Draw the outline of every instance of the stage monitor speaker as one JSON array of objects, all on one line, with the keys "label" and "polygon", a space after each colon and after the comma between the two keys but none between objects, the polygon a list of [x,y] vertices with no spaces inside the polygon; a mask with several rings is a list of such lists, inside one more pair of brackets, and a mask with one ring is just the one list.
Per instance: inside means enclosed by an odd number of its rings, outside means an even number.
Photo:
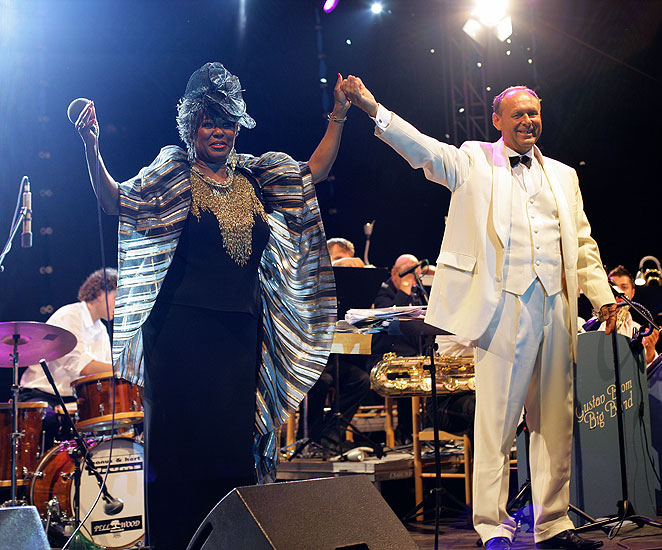
[{"label": "stage monitor speaker", "polygon": [[49,550],[50,547],[37,510],[35,506],[18,506],[12,507],[0,508],[0,550]]},{"label": "stage monitor speaker", "polygon": [[415,550],[419,549],[367,476],[353,475],[343,477],[279,483],[238,488],[233,490],[218,503],[202,523],[186,550],[220,550],[242,548],[254,550],[369,550]]}]

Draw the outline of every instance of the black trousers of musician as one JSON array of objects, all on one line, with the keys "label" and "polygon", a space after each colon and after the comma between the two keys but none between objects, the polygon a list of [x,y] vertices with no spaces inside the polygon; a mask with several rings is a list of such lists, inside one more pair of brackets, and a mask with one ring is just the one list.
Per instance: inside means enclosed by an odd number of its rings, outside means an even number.
[{"label": "black trousers of musician", "polygon": [[[336,450],[343,439],[345,430],[363,400],[370,390],[370,382],[369,375],[364,366],[365,360],[361,357],[339,356],[339,396],[334,397],[338,400],[338,409],[342,418],[333,418],[337,406],[332,404],[332,410],[325,415],[324,409],[326,398],[330,388],[335,388],[336,368],[336,355],[331,355],[325,369],[318,380],[308,393],[308,414],[309,436],[312,440],[320,443],[331,450]],[[298,438],[303,438],[303,422],[299,422]]]},{"label": "black trousers of musician", "polygon": [[143,340],[145,356],[145,465],[147,532],[147,543],[157,550],[184,550],[199,525],[217,502],[235,487],[256,483],[253,448],[259,321],[250,314],[218,311],[157,302],[143,328]]},{"label": "black trousers of musician", "polygon": [[[462,392],[440,396],[437,401],[437,410],[438,428],[443,431],[458,435],[468,434],[473,446],[474,432],[475,404],[476,403],[475,392],[471,391]],[[426,427],[434,426],[431,414],[432,408],[432,401],[429,397],[426,401]]]}]

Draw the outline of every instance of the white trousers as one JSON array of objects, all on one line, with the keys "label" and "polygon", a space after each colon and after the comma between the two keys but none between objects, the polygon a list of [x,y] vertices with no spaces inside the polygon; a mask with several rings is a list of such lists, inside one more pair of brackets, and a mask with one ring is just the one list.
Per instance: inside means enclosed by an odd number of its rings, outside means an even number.
[{"label": "white trousers", "polygon": [[521,297],[504,291],[493,319],[486,332],[477,342],[475,353],[476,399],[473,506],[474,526],[483,541],[496,537],[513,538],[516,528],[514,520],[506,512],[509,484],[509,456],[523,408],[527,411],[526,419],[530,434],[530,460],[535,527],[534,536],[536,542],[548,539],[565,530],[575,528],[568,516],[573,416],[572,373],[570,337],[566,320],[567,302],[563,292],[547,297],[540,283],[537,279]]}]

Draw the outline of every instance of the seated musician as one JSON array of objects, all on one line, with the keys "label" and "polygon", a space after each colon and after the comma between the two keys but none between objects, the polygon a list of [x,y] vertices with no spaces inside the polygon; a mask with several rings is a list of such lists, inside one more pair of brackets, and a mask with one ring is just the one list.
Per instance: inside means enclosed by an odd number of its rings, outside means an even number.
[{"label": "seated musician", "polygon": [[355,256],[355,248],[352,242],[343,238],[332,238],[327,240],[327,246],[333,267],[365,267],[364,261]]},{"label": "seated musician", "polygon": [[[413,272],[402,276],[399,275],[418,263],[418,259],[413,254],[402,254],[396,260],[391,270],[391,275],[388,280],[383,282],[373,302],[376,308],[385,308],[393,306],[424,305],[422,290],[418,287],[417,280]],[[390,352],[394,353],[398,356],[414,356],[421,355],[420,344],[417,339],[405,336],[395,337],[382,334],[374,334],[372,341],[373,364],[382,359],[383,354]],[[411,442],[412,430],[411,399],[407,398],[397,398],[396,403],[398,414],[398,422],[395,432],[396,444],[407,444]],[[422,272],[420,268],[416,268],[419,276]],[[428,265],[426,269],[431,269]]]},{"label": "seated musician", "polygon": [[[108,333],[101,320],[111,321],[113,317],[117,284],[117,271],[113,269],[106,269],[107,304],[103,270],[99,270],[89,275],[78,291],[78,302],[62,306],[50,316],[46,323],[66,329],[76,337],[77,341],[76,347],[68,354],[48,364],[58,390],[66,402],[75,402],[70,383],[86,375],[97,374],[112,376],[111,351]],[[34,402],[43,401],[49,404],[44,422],[44,428],[46,432],[46,449],[50,446],[58,430],[57,418],[54,413],[54,409],[59,403],[40,365],[28,366],[20,379],[19,402]]]},{"label": "seated musician", "polygon": [[[383,283],[374,301],[375,308],[383,308],[393,306],[424,305],[423,290],[419,288],[415,273],[403,274],[418,263],[418,259],[413,254],[403,254],[397,258],[391,271],[391,277]],[[464,391],[438,397],[437,405],[438,413],[439,429],[455,434],[467,434],[473,439],[473,425],[475,405],[475,391]],[[416,356],[424,354],[418,339],[405,336],[395,338],[377,334],[373,336],[372,346],[373,354],[379,354],[377,361],[387,352],[392,352],[399,356]],[[407,398],[398,398],[396,403],[398,412],[398,425],[395,431],[396,442],[403,444],[411,441],[412,428],[411,401]],[[473,349],[468,341],[452,335],[437,336],[438,353],[442,355],[459,356],[473,355]],[[417,268],[418,276],[433,270],[432,266],[427,266],[422,269]],[[426,408],[428,412],[432,410],[429,399]],[[432,426],[432,419],[428,416],[425,421]]]},{"label": "seated musician", "polygon": [[[634,298],[635,292],[635,287],[633,278],[630,272],[624,266],[620,265],[608,272],[608,277],[612,284],[620,289],[631,302]],[[616,328],[618,333],[632,339],[633,331],[641,329],[641,325],[633,320],[632,316],[629,310],[629,306],[619,307],[617,315]],[[654,328],[650,335],[641,339],[645,352],[646,365],[650,365],[657,356],[656,347],[659,337],[659,332]],[[606,322],[602,322],[598,330],[605,331]],[[616,299],[619,304],[624,301],[617,296]]]}]

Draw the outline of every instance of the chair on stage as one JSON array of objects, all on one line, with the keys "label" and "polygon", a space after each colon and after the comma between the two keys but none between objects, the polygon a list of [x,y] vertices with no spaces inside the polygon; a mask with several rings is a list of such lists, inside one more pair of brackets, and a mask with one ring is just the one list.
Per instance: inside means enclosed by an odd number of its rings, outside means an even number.
[{"label": "chair on stage", "polygon": [[[472,499],[472,484],[473,460],[471,443],[468,435],[457,435],[439,430],[439,441],[449,441],[462,442],[464,448],[462,454],[453,454],[442,457],[441,468],[441,478],[447,478],[464,479],[465,503],[470,506]],[[423,478],[435,478],[434,465],[434,459],[427,460],[422,457],[422,443],[428,441],[434,441],[434,433],[432,429],[421,430],[421,408],[420,397],[412,397],[412,406],[413,428],[412,438],[413,442],[415,495],[417,504],[422,502],[424,496],[423,487]],[[416,520],[423,521],[423,516],[419,515]]]},{"label": "chair on stage", "polygon": [[[353,417],[352,423],[357,429],[361,430],[364,424],[371,428],[364,431],[374,431],[383,430],[385,433],[385,441],[386,447],[391,448],[395,447],[394,412],[394,398],[384,397],[384,405],[361,405]],[[354,441],[354,434],[351,429],[347,429],[345,435],[346,441]],[[373,429],[377,426],[378,430]]]}]

